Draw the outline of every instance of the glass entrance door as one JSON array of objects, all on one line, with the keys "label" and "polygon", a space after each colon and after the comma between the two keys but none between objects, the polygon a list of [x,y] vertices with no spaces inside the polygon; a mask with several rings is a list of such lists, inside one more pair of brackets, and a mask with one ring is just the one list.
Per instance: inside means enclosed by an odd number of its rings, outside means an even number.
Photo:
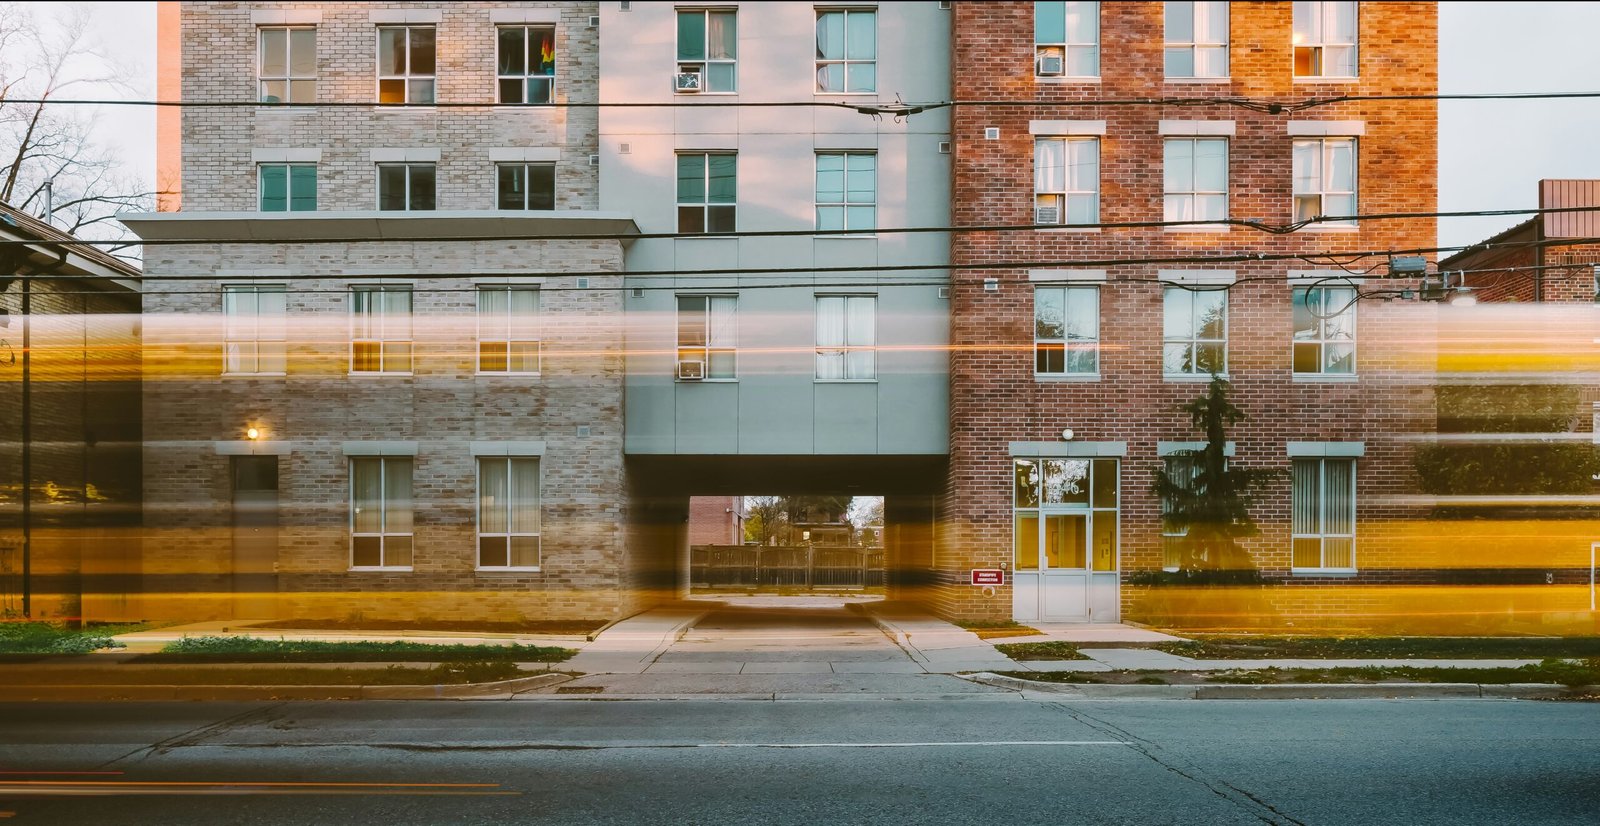
[{"label": "glass entrance door", "polygon": [[1016,463],[1016,495],[1014,517],[1013,609],[1017,621],[1058,622],[1117,621],[1117,533],[1118,515],[1117,504],[1118,462],[1113,459],[1018,459]]}]

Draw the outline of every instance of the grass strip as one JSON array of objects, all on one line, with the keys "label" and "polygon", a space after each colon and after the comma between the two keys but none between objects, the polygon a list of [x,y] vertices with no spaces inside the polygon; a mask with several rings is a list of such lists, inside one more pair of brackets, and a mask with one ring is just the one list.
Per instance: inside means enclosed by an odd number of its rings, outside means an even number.
[{"label": "grass strip", "polygon": [[511,622],[500,621],[420,620],[391,621],[386,620],[313,619],[289,619],[249,624],[250,630],[317,630],[340,631],[434,631],[574,635],[588,635],[607,624],[602,620],[515,621]]},{"label": "grass strip", "polygon": [[107,648],[120,648],[124,646],[111,639],[114,635],[149,629],[149,624],[94,624],[76,630],[56,623],[21,621],[0,622],[0,655],[35,654],[53,654],[80,655]]},{"label": "grass strip", "polygon": [[333,662],[562,662],[577,654],[576,650],[562,647],[519,645],[460,645],[370,641],[344,642],[260,639],[248,637],[204,636],[187,638],[168,644],[161,652],[133,658],[130,662],[145,663],[260,663]]},{"label": "grass strip", "polygon": [[1024,625],[1014,620],[956,620],[952,623],[976,634],[981,640],[1023,636],[1034,636],[1043,633],[1037,629]]},{"label": "grass strip", "polygon": [[1047,641],[1039,642],[998,644],[994,647],[1001,653],[1014,660],[1029,661],[1039,661],[1084,660],[1089,658],[1082,654],[1076,646],[1066,641]]},{"label": "grass strip", "polygon": [[1461,659],[1524,659],[1600,657],[1600,637],[1497,637],[1475,638],[1434,637],[1335,637],[1199,635],[1188,641],[1157,643],[1153,648],[1167,653],[1198,659],[1388,659],[1411,658]]},{"label": "grass strip", "polygon": [[430,685],[493,682],[529,675],[511,661],[447,663],[429,668],[396,666],[364,669],[218,669],[188,670],[177,668],[156,670],[109,667],[74,669],[19,669],[6,673],[6,684],[15,686],[38,685],[244,685],[252,686],[303,685],[349,686],[356,685]]},{"label": "grass strip", "polygon": [[1494,684],[1533,683],[1561,684],[1570,687],[1600,685],[1600,657],[1576,662],[1560,659],[1547,659],[1538,664],[1511,668],[1456,668],[1389,666],[1306,669],[1267,668],[1208,671],[1125,670],[1106,672],[997,672],[1007,676],[1039,682],[1081,684],[1159,684],[1182,685],[1207,684],[1376,684],[1385,682]]}]

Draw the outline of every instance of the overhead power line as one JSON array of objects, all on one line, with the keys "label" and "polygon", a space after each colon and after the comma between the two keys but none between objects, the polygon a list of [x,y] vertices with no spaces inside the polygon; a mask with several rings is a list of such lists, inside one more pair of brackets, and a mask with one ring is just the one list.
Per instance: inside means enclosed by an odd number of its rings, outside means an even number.
[{"label": "overhead power line", "polygon": [[[1238,226],[1277,235],[1289,235],[1314,225],[1370,221],[1600,212],[1600,206],[1420,212],[1397,212],[1318,217],[1282,224],[1246,219],[1104,222],[1085,224],[1013,224],[966,226],[894,227],[877,228],[866,234],[861,230],[766,230],[696,233],[611,233],[548,235],[418,236],[380,238],[350,236],[297,238],[291,241],[273,241],[254,238],[226,239],[213,238],[129,240],[0,240],[0,246],[13,245],[54,246],[86,245],[115,247],[238,244],[330,244],[406,242],[478,242],[556,240],[640,240],[785,237],[860,237],[865,235],[954,234],[1064,230],[1181,228],[1186,227]],[[300,213],[309,221],[330,213]],[[416,212],[395,212],[395,216],[426,216]],[[296,213],[259,213],[294,217]],[[521,213],[509,211],[496,215],[515,216]]]}]

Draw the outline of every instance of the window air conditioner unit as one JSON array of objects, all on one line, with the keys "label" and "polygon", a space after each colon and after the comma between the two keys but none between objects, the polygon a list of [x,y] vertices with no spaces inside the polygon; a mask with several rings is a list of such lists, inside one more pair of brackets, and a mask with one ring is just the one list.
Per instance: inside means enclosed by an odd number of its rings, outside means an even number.
[{"label": "window air conditioner unit", "polygon": [[675,74],[675,92],[680,93],[699,93],[702,88],[702,75],[698,72],[680,72]]},{"label": "window air conditioner unit", "polygon": [[1041,76],[1060,76],[1064,74],[1064,59],[1062,55],[1056,54],[1044,54],[1037,57],[1037,74]]},{"label": "window air conditioner unit", "polygon": [[1034,219],[1034,224],[1056,224],[1060,223],[1060,212],[1059,207],[1053,206],[1043,206],[1035,208]]},{"label": "window air conditioner unit", "polygon": [[705,362],[700,360],[679,360],[677,368],[679,380],[700,380],[704,378],[704,374]]}]

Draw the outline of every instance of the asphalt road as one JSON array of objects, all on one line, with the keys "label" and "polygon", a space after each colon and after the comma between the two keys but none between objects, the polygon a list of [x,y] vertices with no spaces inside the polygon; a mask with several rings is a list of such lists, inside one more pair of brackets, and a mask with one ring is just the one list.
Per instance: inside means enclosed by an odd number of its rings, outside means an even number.
[{"label": "asphalt road", "polygon": [[0,816],[9,824],[591,824],[1038,823],[1539,824],[1600,822],[1600,705],[1514,701],[1140,701],[1047,703],[1004,698],[932,701],[849,700],[810,702],[698,701],[581,702],[577,701],[0,705]]}]

